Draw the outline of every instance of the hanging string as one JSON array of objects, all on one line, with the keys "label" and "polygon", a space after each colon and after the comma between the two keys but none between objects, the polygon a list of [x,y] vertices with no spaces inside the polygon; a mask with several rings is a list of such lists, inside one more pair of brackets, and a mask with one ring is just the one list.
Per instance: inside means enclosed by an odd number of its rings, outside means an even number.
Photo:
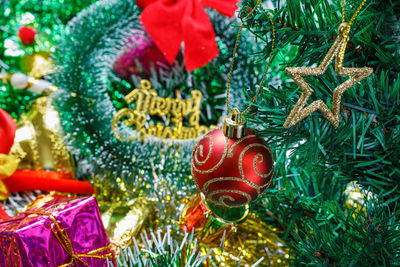
[{"label": "hanging string", "polygon": [[339,59],[338,66],[342,66],[344,60],[344,56],[345,52],[349,39],[349,35],[348,35],[351,25],[361,10],[366,1],[367,0],[363,0],[357,9],[348,23],[345,22],[345,0],[342,0],[342,25],[345,25],[345,28],[342,30],[341,35],[343,36],[344,40],[340,48],[338,59]]},{"label": "hanging string", "polygon": [[247,112],[255,101],[260,91],[265,79],[271,60],[274,48],[275,42],[275,29],[273,20],[269,13],[262,7],[261,2],[263,0],[258,0],[256,4],[252,10],[246,15],[239,29],[232,57],[232,62],[230,68],[228,80],[227,85],[227,89],[226,102],[228,111],[232,114],[235,112],[230,108],[229,101],[230,88],[232,75],[234,66],[234,62],[241,33],[244,26],[245,21],[250,17],[257,8],[259,6],[264,12],[268,17],[272,25],[272,45],[270,55],[269,53],[268,63],[266,67],[259,86],[256,92],[256,93],[252,99],[251,103],[244,111],[240,113],[242,115]]},{"label": "hanging string", "polygon": [[[363,0],[353,15],[353,16],[348,23],[345,31],[347,34],[349,30],[351,25],[354,21],[355,19],[358,15],[361,10],[361,9],[366,2],[366,0]],[[342,0],[342,23],[345,23],[345,0]]]},{"label": "hanging string", "polygon": [[[272,25],[272,44],[271,51],[269,55],[268,62],[263,75],[259,86],[250,104],[244,111],[240,112],[241,115],[245,114],[249,110],[256,99],[260,91],[265,79],[268,69],[270,65],[275,43],[275,29],[273,20],[269,13],[262,7],[261,2],[263,0],[258,0],[256,4],[252,10],[246,15],[239,29],[234,48],[232,58],[227,85],[227,89],[226,102],[228,111],[232,114],[234,113],[230,106],[229,102],[229,98],[231,82],[234,65],[234,62],[242,30],[243,30],[245,22],[254,12],[259,6],[268,17]],[[346,40],[343,44],[343,48],[347,45],[348,37],[348,33],[351,26],[355,19],[358,15],[361,9],[366,2],[366,0],[363,0],[359,6],[356,10],[349,22],[347,23],[346,27],[343,32]],[[342,0],[342,23],[345,23],[345,0]]]}]

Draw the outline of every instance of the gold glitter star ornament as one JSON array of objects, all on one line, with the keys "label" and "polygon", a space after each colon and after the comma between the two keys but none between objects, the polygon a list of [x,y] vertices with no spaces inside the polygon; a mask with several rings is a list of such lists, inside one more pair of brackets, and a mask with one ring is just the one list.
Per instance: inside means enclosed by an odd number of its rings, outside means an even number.
[{"label": "gold glitter star ornament", "polygon": [[[362,68],[349,68],[343,67],[343,60],[348,40],[349,24],[343,23],[339,26],[338,33],[338,37],[330,49],[321,63],[318,67],[287,67],[285,70],[292,78],[297,85],[302,89],[302,93],[299,99],[287,118],[283,126],[285,128],[290,128],[318,109],[325,117],[333,126],[338,127],[339,123],[339,116],[342,94],[358,82],[364,79],[373,73],[373,69],[368,67]],[[351,77],[338,86],[333,91],[332,106],[332,110],[321,100],[317,100],[306,106],[307,101],[314,91],[303,78],[305,76],[319,76],[325,73],[335,56],[335,72],[340,76],[349,76]]]}]

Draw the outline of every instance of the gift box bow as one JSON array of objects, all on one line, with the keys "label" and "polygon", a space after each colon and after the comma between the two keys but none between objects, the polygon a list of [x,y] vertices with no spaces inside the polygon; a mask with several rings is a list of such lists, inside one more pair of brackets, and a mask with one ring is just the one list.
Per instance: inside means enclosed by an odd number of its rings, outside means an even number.
[{"label": "gift box bow", "polygon": [[232,17],[237,9],[238,0],[137,0],[138,6],[144,9],[140,17],[142,24],[171,65],[174,61],[180,49],[181,43],[184,42],[184,50],[185,66],[188,71],[192,71],[203,66],[213,59],[218,55],[218,49],[212,24],[204,8],[208,7],[216,10],[224,16]]}]

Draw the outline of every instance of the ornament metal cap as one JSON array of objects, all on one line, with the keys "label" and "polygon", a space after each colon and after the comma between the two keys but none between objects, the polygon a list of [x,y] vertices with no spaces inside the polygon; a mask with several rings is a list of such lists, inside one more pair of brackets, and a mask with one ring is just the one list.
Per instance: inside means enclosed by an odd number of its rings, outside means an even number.
[{"label": "ornament metal cap", "polygon": [[234,107],[232,115],[231,116],[226,118],[224,124],[224,135],[229,138],[242,138],[246,133],[246,120],[243,119],[238,109]]}]

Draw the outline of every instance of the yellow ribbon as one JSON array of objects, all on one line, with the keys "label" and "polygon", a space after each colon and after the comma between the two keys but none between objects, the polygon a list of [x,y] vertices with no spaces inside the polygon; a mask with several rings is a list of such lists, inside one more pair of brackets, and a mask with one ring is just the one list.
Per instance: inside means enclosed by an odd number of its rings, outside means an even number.
[{"label": "yellow ribbon", "polygon": [[112,259],[114,253],[110,252],[106,254],[98,254],[104,251],[111,249],[110,245],[100,248],[91,251],[85,254],[76,254],[73,248],[72,243],[67,233],[62,228],[53,215],[42,212],[28,211],[21,213],[29,215],[32,214],[48,216],[52,220],[54,224],[51,225],[52,232],[63,248],[65,252],[71,256],[71,260],[67,263],[66,263],[57,267],[66,267],[74,264],[79,262],[85,265],[85,266],[89,266],[89,264],[81,258],[89,258],[108,259]]},{"label": "yellow ribbon", "polygon": [[18,161],[12,157],[8,155],[4,154],[0,154],[0,179],[2,179],[10,176],[14,173],[18,166]]},{"label": "yellow ribbon", "polygon": [[2,181],[2,179],[3,179],[10,176],[14,173],[18,166],[18,160],[17,160],[10,156],[5,154],[0,154],[0,200],[6,200],[9,195],[9,193],[5,185]]}]

